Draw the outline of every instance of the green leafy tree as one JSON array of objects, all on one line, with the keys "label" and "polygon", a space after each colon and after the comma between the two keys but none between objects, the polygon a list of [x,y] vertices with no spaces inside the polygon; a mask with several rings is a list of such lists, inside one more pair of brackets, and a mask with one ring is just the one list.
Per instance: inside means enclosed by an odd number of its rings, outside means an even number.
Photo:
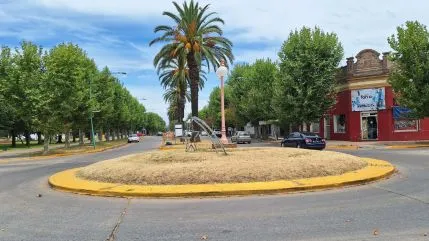
[{"label": "green leafy tree", "polygon": [[23,132],[25,136],[27,146],[29,146],[31,130],[35,128],[37,110],[36,106],[40,99],[40,93],[38,87],[39,82],[42,80],[42,56],[43,54],[42,49],[33,43],[25,41],[21,43],[20,47],[15,49],[15,52],[12,57],[12,67],[9,71],[9,86],[6,97],[15,113],[13,123],[13,128],[14,134]]},{"label": "green leafy tree", "polygon": [[416,21],[409,21],[404,24],[406,25],[397,27],[397,33],[388,38],[388,42],[393,50],[391,56],[394,66],[389,78],[389,82],[397,95],[399,103],[413,110],[413,115],[420,118],[429,116],[429,33],[426,26]]},{"label": "green leafy tree", "polygon": [[[11,94],[10,88],[13,86],[12,75],[13,67],[11,50],[6,46],[2,46],[0,51],[0,129],[5,130],[9,132],[13,130],[14,123],[16,119],[16,109],[14,109],[12,104],[8,96]],[[13,146],[16,146],[15,139],[15,135],[13,135]]]},{"label": "green leafy tree", "polygon": [[[59,119],[62,121],[66,138],[66,147],[68,148],[70,144],[69,139],[69,134],[73,126],[81,127],[88,124],[89,117],[92,113],[95,100],[91,98],[89,90],[92,78],[94,77],[97,70],[94,61],[88,58],[85,52],[77,45],[69,43],[62,43],[51,49],[46,59],[47,79],[51,84],[51,91],[58,93],[54,97],[54,101],[58,103],[59,111]],[[80,141],[83,139],[81,134]]]},{"label": "green leafy tree", "polygon": [[233,98],[231,98],[233,104],[236,108],[236,118],[250,122],[254,125],[258,125],[260,121],[276,119],[271,101],[273,97],[273,82],[277,75],[277,65],[269,59],[260,59],[250,65],[238,66],[233,69],[231,76],[228,81],[228,85],[231,89]]},{"label": "green leafy tree", "polygon": [[336,92],[335,88],[337,84],[335,77],[336,70],[343,56],[343,48],[335,33],[326,33],[317,27],[313,29],[303,27],[300,31],[296,30],[291,32],[288,39],[283,44],[279,56],[280,61],[279,66],[279,73],[273,84],[273,106],[280,120],[284,123],[289,123],[295,125],[299,125],[303,123],[317,120],[335,104],[336,100]]},{"label": "green leafy tree", "polygon": [[147,112],[145,115],[145,122],[146,126],[145,127],[148,132],[152,134],[153,134],[159,131],[164,131],[166,127],[166,123],[165,122],[158,114],[151,112]]},{"label": "green leafy tree", "polygon": [[98,130],[99,137],[98,138],[100,141],[102,138],[102,133],[106,133],[106,140],[110,140],[109,131],[112,127],[112,119],[115,111],[113,102],[114,100],[115,83],[118,81],[113,77],[109,69],[106,66],[101,72],[97,74],[96,78],[94,78],[93,86],[94,92],[93,97],[95,98],[97,106],[96,109],[100,111],[95,115],[94,122]]},{"label": "green leafy tree", "polygon": [[185,56],[187,66],[189,70],[192,116],[198,116],[198,95],[201,78],[200,74],[202,63],[204,60],[209,70],[211,66],[218,67],[221,59],[226,59],[232,62],[234,57],[231,50],[232,44],[228,39],[222,36],[223,32],[218,24],[224,24],[223,19],[213,16],[217,13],[209,12],[209,5],[201,6],[198,3],[191,0],[190,3],[184,2],[182,7],[174,1],[173,3],[177,11],[177,14],[170,12],[164,12],[163,15],[168,16],[174,22],[174,26],[160,25],[155,28],[155,33],[161,32],[162,35],[153,40],[150,45],[161,42],[165,43],[154,59],[155,66],[178,56]]}]

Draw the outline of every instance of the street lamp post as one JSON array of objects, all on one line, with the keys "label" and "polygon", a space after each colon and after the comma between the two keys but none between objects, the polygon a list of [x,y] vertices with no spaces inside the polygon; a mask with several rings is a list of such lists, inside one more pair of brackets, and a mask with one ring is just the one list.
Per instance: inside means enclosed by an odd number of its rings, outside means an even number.
[{"label": "street lamp post", "polygon": [[220,79],[221,83],[221,133],[222,135],[221,140],[223,144],[227,144],[228,142],[228,140],[226,136],[225,117],[224,102],[224,77],[227,75],[228,71],[227,67],[225,67],[225,61],[223,60],[221,60],[220,66],[217,70],[216,73],[217,75]]}]

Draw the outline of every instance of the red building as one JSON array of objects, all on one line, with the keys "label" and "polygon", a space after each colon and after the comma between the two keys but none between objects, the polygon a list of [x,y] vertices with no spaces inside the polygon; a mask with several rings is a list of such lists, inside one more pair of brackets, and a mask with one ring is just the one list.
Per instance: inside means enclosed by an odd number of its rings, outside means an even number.
[{"label": "red building", "polygon": [[380,53],[370,49],[364,49],[356,57],[356,63],[354,57],[347,58],[347,65],[341,68],[341,73],[338,78],[341,84],[338,90],[337,103],[333,109],[320,122],[320,124],[312,124],[311,130],[317,132],[326,139],[352,141],[365,141],[369,140],[378,141],[398,141],[421,140],[429,140],[429,118],[418,120],[406,118],[407,109],[396,105],[394,95],[391,87],[387,82],[389,72],[391,65],[387,58],[388,53],[383,53],[380,60]]}]

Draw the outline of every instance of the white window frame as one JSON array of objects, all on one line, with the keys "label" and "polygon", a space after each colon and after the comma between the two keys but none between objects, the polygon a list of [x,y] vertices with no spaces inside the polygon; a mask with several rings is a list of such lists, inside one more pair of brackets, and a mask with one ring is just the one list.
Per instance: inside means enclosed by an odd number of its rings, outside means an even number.
[{"label": "white window frame", "polygon": [[[310,132],[314,133],[320,133],[320,122],[311,122],[310,125]],[[318,124],[319,126],[318,131],[316,131],[318,132],[314,131],[313,127],[314,129],[314,124]]]},{"label": "white window frame", "polygon": [[413,119],[417,122],[416,125],[416,129],[410,130],[396,130],[395,127],[395,119],[393,119],[393,129],[395,133],[411,132],[419,132],[420,128],[420,120],[418,119]]},{"label": "white window frame", "polygon": [[344,131],[338,131],[338,127],[337,124],[338,120],[337,120],[339,116],[344,115],[345,117],[345,114],[339,114],[337,115],[333,115],[333,119],[334,131],[335,134],[343,134],[347,133],[346,123],[344,123]]}]

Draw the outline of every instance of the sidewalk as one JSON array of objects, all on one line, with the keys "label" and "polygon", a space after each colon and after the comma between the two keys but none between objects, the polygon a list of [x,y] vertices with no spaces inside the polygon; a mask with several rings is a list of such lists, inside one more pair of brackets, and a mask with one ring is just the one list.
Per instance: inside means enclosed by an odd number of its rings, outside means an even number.
[{"label": "sidewalk", "polygon": [[358,142],[344,141],[328,140],[326,149],[397,149],[418,148],[422,148],[429,147],[429,141],[368,141]]}]

